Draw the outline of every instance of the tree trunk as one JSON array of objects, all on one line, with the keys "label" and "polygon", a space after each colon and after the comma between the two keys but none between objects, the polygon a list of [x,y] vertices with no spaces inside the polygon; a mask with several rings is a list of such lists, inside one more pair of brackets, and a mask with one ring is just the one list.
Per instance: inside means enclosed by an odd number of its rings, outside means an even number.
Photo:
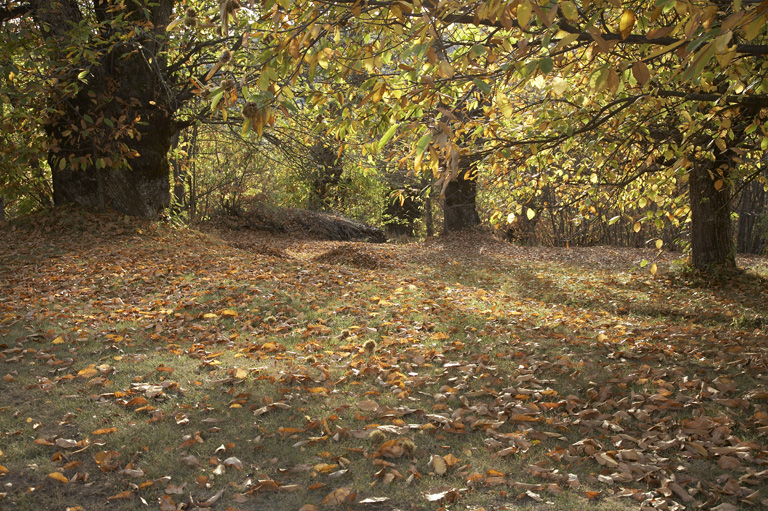
[{"label": "tree trunk", "polygon": [[387,194],[387,201],[385,209],[386,227],[387,235],[391,237],[397,237],[402,236],[413,237],[415,234],[415,223],[421,216],[421,210],[422,200],[418,189],[407,187],[398,194],[393,190]]},{"label": "tree trunk", "polygon": [[317,211],[332,210],[335,203],[338,199],[338,185],[342,182],[343,166],[343,154],[339,150],[339,144],[323,135],[310,150],[310,160],[312,181],[309,202],[309,208]]},{"label": "tree trunk", "polygon": [[434,236],[434,232],[432,204],[431,191],[432,190],[428,190],[425,200],[425,213],[426,233],[426,237],[429,238]]},{"label": "tree trunk", "polygon": [[[722,158],[711,164],[696,164],[691,172],[689,182],[689,191],[692,216],[691,221],[691,263],[694,268],[707,271],[717,267],[735,268],[735,248],[733,240],[733,230],[730,215],[730,187],[728,183],[728,159]],[[718,191],[715,183],[722,179],[722,185]],[[718,174],[718,170],[712,173],[711,169],[722,169],[722,175]]]},{"label": "tree trunk", "polygon": [[[170,204],[170,191],[168,154],[174,130],[171,114],[166,108],[149,105],[145,93],[138,92],[133,86],[138,80],[138,70],[131,71],[124,60],[115,74],[121,81],[122,94],[109,103],[99,112],[94,112],[85,105],[88,92],[99,91],[102,84],[96,81],[78,95],[86,108],[65,108],[64,115],[49,126],[49,132],[59,145],[48,155],[52,172],[55,204],[73,203],[96,208],[102,205],[132,216],[154,218]],[[67,127],[79,123],[86,114],[93,118],[99,115],[116,120],[125,115],[128,121],[141,118],[141,122],[126,128],[135,132],[133,137],[120,137],[116,142],[123,143],[122,147],[109,142],[109,132],[92,131],[89,136],[94,138],[93,145],[108,146],[99,150],[100,154],[109,154],[109,161],[98,158],[90,150],[91,142],[82,140],[78,133],[67,134]],[[122,108],[122,104],[131,104],[133,108]],[[126,157],[125,164],[121,165],[120,159]]]},{"label": "tree trunk", "polygon": [[476,188],[477,172],[476,167],[479,160],[473,157],[461,157],[459,165],[459,172],[456,179],[450,182],[445,190],[444,227],[445,233],[474,227],[480,223],[480,219],[476,209]]},{"label": "tree trunk", "polygon": [[[737,253],[762,254],[768,242],[766,227],[768,223],[768,193],[760,180],[755,179],[745,184],[740,203],[737,236]],[[762,163],[768,164],[768,151],[764,156],[761,163],[763,176],[768,177],[768,166]]]},{"label": "tree trunk", "polygon": [[[111,10],[101,1],[94,1],[94,15],[103,23],[100,35],[121,38],[125,30],[127,35],[122,43],[105,49],[95,64],[68,61],[65,53],[72,45],[70,29],[84,18],[74,0],[64,0],[65,9],[60,9],[53,3],[41,0],[37,12],[38,23],[54,27],[51,32],[60,45],[58,82],[71,88],[52,88],[49,101],[53,112],[47,120],[46,130],[52,142],[48,157],[52,173],[54,203],[75,203],[96,208],[101,204],[132,216],[156,218],[159,212],[170,205],[170,192],[168,152],[176,129],[172,116],[174,107],[162,74],[165,64],[165,58],[159,53],[165,34],[164,26],[172,13],[173,0],[162,0],[155,4],[134,3],[119,13],[124,19],[117,18],[118,10]],[[150,14],[153,29],[134,36],[130,30],[130,23],[146,21],[145,7]],[[81,66],[90,71],[85,75],[79,75]]]}]

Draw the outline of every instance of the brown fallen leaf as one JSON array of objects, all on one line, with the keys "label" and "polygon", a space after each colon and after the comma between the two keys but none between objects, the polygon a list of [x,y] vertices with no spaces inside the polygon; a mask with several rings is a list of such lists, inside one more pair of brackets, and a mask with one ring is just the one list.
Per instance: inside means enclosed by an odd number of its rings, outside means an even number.
[{"label": "brown fallen leaf", "polygon": [[450,503],[456,501],[460,496],[460,490],[455,488],[439,488],[423,494],[426,499],[431,502],[435,502],[444,501]]},{"label": "brown fallen leaf", "polygon": [[730,470],[738,468],[742,465],[738,458],[730,456],[723,456],[717,461],[717,465],[724,470]]},{"label": "brown fallen leaf", "polygon": [[300,508],[299,511],[318,511],[318,507],[315,505],[310,504],[306,504]]},{"label": "brown fallen leaf", "polygon": [[229,457],[223,461],[223,465],[226,467],[231,467],[235,468],[239,471],[243,471],[243,464],[241,460],[240,460],[236,457]]},{"label": "brown fallen leaf", "polygon": [[359,409],[366,411],[374,411],[378,410],[379,406],[380,405],[376,402],[372,400],[367,400],[365,401],[361,401],[356,404]]},{"label": "brown fallen leaf", "polygon": [[138,477],[142,477],[146,474],[143,470],[139,469],[132,469],[127,468],[120,470],[118,473],[120,474],[138,478]]},{"label": "brown fallen leaf", "polygon": [[57,438],[55,441],[55,445],[61,448],[69,448],[76,447],[77,445],[77,441],[71,439]]},{"label": "brown fallen leaf", "polygon": [[461,460],[457,458],[452,454],[450,453],[446,455],[443,458],[446,463],[448,468],[450,468],[457,464],[457,463]]},{"label": "brown fallen leaf", "polygon": [[201,462],[193,455],[190,455],[186,456],[180,457],[180,461],[184,464],[191,467],[197,467],[201,466]]},{"label": "brown fallen leaf", "polygon": [[221,490],[206,500],[197,504],[198,507],[208,508],[214,505],[220,500],[224,493],[224,489]]},{"label": "brown fallen leaf", "polygon": [[177,507],[175,502],[171,495],[164,495],[158,498],[159,507],[160,511],[177,511]]},{"label": "brown fallen leaf", "polygon": [[352,493],[352,489],[347,487],[343,487],[334,490],[327,495],[322,501],[322,505],[329,506],[340,506],[350,502],[354,499],[355,494]]},{"label": "brown fallen leaf", "polygon": [[101,451],[94,454],[94,460],[99,467],[101,471],[105,472],[109,472],[117,470],[119,459],[121,454],[116,451]]}]

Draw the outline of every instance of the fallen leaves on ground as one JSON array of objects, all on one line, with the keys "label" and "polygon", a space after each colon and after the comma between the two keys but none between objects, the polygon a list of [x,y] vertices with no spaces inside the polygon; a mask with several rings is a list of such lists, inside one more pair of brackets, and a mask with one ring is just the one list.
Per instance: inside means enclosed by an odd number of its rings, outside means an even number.
[{"label": "fallen leaves on ground", "polygon": [[303,511],[383,504],[431,509],[485,499],[501,506],[535,505],[565,498],[567,503],[628,502],[645,510],[696,507],[724,510],[767,505],[768,361],[766,350],[767,273],[743,275],[732,283],[702,287],[670,272],[669,261],[661,258],[654,277],[640,267],[645,252],[614,248],[558,249],[515,247],[475,232],[400,247],[262,237],[250,243],[243,232],[218,237],[133,220],[94,216],[75,221],[55,217],[38,219],[34,226],[0,230],[0,266],[0,372],[6,392],[0,395],[0,478],[5,502],[42,503],[56,491],[72,491],[69,507],[77,508],[76,490],[93,492],[94,501],[163,510],[254,507],[276,495]]}]

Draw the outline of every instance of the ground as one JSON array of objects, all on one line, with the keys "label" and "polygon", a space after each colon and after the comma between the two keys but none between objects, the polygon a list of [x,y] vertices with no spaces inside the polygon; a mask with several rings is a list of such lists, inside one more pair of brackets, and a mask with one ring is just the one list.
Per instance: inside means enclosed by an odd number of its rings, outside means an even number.
[{"label": "ground", "polygon": [[743,273],[708,277],[687,272],[673,254],[604,247],[560,249],[516,247],[478,231],[405,245],[313,241],[241,230],[205,232],[121,218],[65,211],[1,227],[0,245],[0,508],[22,510],[243,509],[312,511],[318,509],[573,509],[587,505],[596,509],[760,509],[768,506],[768,386],[766,379],[768,324],[768,259],[740,259]]}]

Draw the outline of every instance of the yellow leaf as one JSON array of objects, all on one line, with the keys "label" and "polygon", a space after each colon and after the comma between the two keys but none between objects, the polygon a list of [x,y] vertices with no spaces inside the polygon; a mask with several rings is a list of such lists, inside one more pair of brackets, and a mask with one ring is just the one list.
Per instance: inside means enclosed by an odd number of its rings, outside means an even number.
[{"label": "yellow leaf", "polygon": [[327,474],[333,472],[340,465],[336,464],[331,464],[321,463],[314,466],[314,470],[320,473]]},{"label": "yellow leaf", "polygon": [[518,5],[517,10],[517,15],[518,23],[521,28],[527,28],[531,17],[532,9],[530,2],[526,0],[522,0]]},{"label": "yellow leaf", "polygon": [[438,73],[440,77],[448,79],[453,78],[455,72],[453,68],[449,62],[445,61],[440,61],[438,67]]},{"label": "yellow leaf", "polygon": [[107,500],[129,499],[131,499],[134,497],[134,493],[130,491],[124,491],[117,494],[107,498]]},{"label": "yellow leaf", "polygon": [[659,239],[657,239],[655,243],[657,249],[660,250],[663,246],[663,240]]},{"label": "yellow leaf", "polygon": [[457,464],[460,460],[453,455],[453,454],[450,453],[443,457],[446,463],[449,468],[452,467]]},{"label": "yellow leaf", "polygon": [[87,368],[81,370],[76,374],[80,377],[85,378],[90,378],[98,374],[98,370],[96,369],[95,368],[94,364],[90,364]]},{"label": "yellow leaf", "polygon": [[634,13],[631,9],[625,9],[620,19],[619,24],[619,31],[621,34],[623,39],[626,39],[631,33],[634,27],[636,19]]},{"label": "yellow leaf", "polygon": [[654,275],[657,273],[657,264],[655,263],[653,263],[650,268],[650,272],[653,276]]},{"label": "yellow leaf", "polygon": [[61,473],[59,472],[53,472],[48,474],[48,477],[59,481],[64,483],[68,483],[69,482],[68,478]]},{"label": "yellow leaf", "polygon": [[442,476],[447,472],[448,466],[445,460],[442,456],[438,455],[432,455],[429,463],[437,475]]},{"label": "yellow leaf", "polygon": [[579,14],[577,6],[572,2],[567,0],[560,3],[560,8],[566,18],[570,21],[578,21]]},{"label": "yellow leaf", "polygon": [[221,311],[220,314],[225,317],[237,317],[238,315],[238,313],[236,311],[228,309]]},{"label": "yellow leaf", "polygon": [[2,465],[0,465],[0,475],[4,475],[10,473],[9,469],[6,467]]},{"label": "yellow leaf", "polygon": [[528,220],[532,220],[535,217],[536,213],[532,208],[528,208],[526,213]]},{"label": "yellow leaf", "polygon": [[65,342],[62,336],[57,336],[52,342],[52,344],[62,344]]},{"label": "yellow leaf", "polygon": [[633,228],[634,232],[638,232],[640,231],[642,226],[640,222],[638,221],[634,224]]},{"label": "yellow leaf", "polygon": [[96,430],[91,433],[94,435],[101,435],[113,433],[117,431],[117,428],[113,427],[109,427],[111,428],[101,428]]},{"label": "yellow leaf", "polygon": [[495,98],[497,106],[503,115],[507,118],[511,117],[514,113],[514,108],[506,95],[502,92],[498,91]]}]

